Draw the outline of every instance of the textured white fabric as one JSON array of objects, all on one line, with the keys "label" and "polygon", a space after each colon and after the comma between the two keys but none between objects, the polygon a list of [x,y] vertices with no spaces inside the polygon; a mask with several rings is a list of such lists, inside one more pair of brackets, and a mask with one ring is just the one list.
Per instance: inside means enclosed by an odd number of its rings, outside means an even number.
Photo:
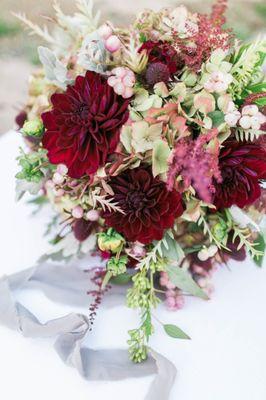
[{"label": "textured white fabric", "polygon": [[[232,262],[229,269],[221,266],[214,277],[216,291],[211,301],[207,302],[192,298],[188,298],[184,309],[178,312],[170,313],[162,305],[156,314],[161,321],[178,325],[191,336],[192,341],[176,341],[165,336],[160,326],[156,324],[156,333],[150,345],[171,360],[178,370],[178,378],[169,399],[176,400],[266,400],[266,347],[265,343],[266,331],[266,268],[258,269],[250,260],[243,263]],[[58,398],[83,400],[91,398],[125,400],[140,400],[144,398],[152,378],[134,379],[109,383],[84,381],[69,368],[65,368],[60,359],[51,351],[49,339],[35,340],[25,340],[20,336],[5,328],[0,327],[0,373],[1,379],[0,396],[7,400],[12,400],[16,397],[43,400]],[[1,213],[0,244],[1,248],[1,275],[17,272],[33,264],[47,247],[46,240],[42,238],[44,223],[48,220],[47,215],[42,214],[37,217],[30,217],[30,207],[20,203],[14,204],[14,182],[13,177],[16,172],[15,158],[20,140],[14,132],[4,136],[0,141],[0,171],[1,193],[6,193],[0,197]],[[99,312],[94,329],[91,334],[89,346],[93,348],[126,348],[127,330],[138,326],[138,317],[136,313],[122,305],[117,308],[104,308]],[[26,291],[19,294],[19,301],[37,315],[41,322],[51,318],[57,318],[64,313],[77,312],[87,313],[85,309],[77,305],[73,307],[56,305],[39,293]]]}]

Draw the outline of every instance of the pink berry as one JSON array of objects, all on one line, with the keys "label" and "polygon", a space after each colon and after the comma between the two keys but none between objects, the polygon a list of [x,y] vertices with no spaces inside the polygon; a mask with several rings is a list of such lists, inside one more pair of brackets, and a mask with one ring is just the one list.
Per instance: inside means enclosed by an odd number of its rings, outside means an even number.
[{"label": "pink berry", "polygon": [[121,46],[121,42],[119,38],[115,35],[111,35],[105,42],[105,47],[109,52],[113,53],[119,50]]},{"label": "pink berry", "polygon": [[53,175],[53,180],[54,184],[55,184],[59,185],[63,183],[65,179],[62,175],[57,172]]},{"label": "pink berry", "polygon": [[77,219],[81,219],[83,217],[84,213],[84,211],[82,207],[80,206],[76,206],[72,211],[72,216]]},{"label": "pink berry", "polygon": [[171,297],[175,297],[176,296],[176,292],[173,290],[167,290],[165,294],[166,296],[166,298]]},{"label": "pink berry", "polygon": [[59,164],[57,167],[56,172],[59,173],[59,174],[64,176],[65,175],[68,173],[68,169],[66,165],[62,164]]},{"label": "pink berry", "polygon": [[98,211],[96,210],[89,210],[91,211],[87,212],[86,216],[89,221],[96,221],[98,220],[100,215]]},{"label": "pink berry", "polygon": [[101,38],[105,40],[107,40],[111,35],[112,37],[113,32],[112,28],[107,24],[105,24],[100,27],[99,26],[98,32]]},{"label": "pink berry", "polygon": [[166,287],[168,283],[168,279],[164,277],[161,277],[160,280],[160,285]]},{"label": "pink berry", "polygon": [[176,298],[176,305],[177,309],[182,309],[184,307],[185,303],[184,297],[182,295],[178,295]]},{"label": "pink berry", "polygon": [[55,185],[53,181],[51,179],[47,181],[45,185],[47,189],[53,189]]},{"label": "pink berry", "polygon": [[60,197],[64,196],[65,192],[63,189],[59,188],[60,189],[54,190],[54,193],[56,197]]},{"label": "pink berry", "polygon": [[167,284],[166,285],[167,289],[172,290],[176,288],[176,286],[169,280]]},{"label": "pink berry", "polygon": [[173,310],[176,308],[176,304],[175,299],[174,297],[168,297],[166,301],[168,307]]}]

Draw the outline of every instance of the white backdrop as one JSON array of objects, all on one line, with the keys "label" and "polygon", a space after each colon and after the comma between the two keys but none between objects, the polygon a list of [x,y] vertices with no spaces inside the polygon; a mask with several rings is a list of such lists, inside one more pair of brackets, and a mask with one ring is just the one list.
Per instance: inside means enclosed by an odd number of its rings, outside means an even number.
[{"label": "white backdrop", "polygon": [[[157,313],[160,320],[178,325],[191,336],[192,341],[179,341],[166,337],[160,326],[156,326],[156,333],[151,343],[153,347],[174,362],[178,370],[178,375],[170,400],[266,400],[266,266],[260,270],[250,262],[241,263],[231,262],[230,268],[220,267],[214,278],[216,290],[210,303],[188,297],[184,310],[172,313],[161,306]],[[123,400],[142,400],[152,379],[148,378],[111,383],[87,383],[73,370],[62,363],[52,348],[50,340],[26,339],[14,332],[0,326],[0,399],[11,400],[18,398],[32,400],[65,399],[85,400],[93,398]],[[47,246],[46,240],[42,237],[46,216],[31,217],[31,207],[14,201],[14,176],[17,171],[15,159],[21,142],[17,133],[13,132],[3,136],[0,141],[0,179],[1,189],[0,204],[1,226],[0,233],[1,275],[15,272],[33,265],[37,258],[44,253]],[[138,326],[138,315],[122,305],[116,309],[100,309],[90,341],[90,346],[95,348],[112,347],[126,347],[127,330]],[[20,300],[40,317],[43,321],[75,310],[52,303],[38,292],[21,294]]]}]

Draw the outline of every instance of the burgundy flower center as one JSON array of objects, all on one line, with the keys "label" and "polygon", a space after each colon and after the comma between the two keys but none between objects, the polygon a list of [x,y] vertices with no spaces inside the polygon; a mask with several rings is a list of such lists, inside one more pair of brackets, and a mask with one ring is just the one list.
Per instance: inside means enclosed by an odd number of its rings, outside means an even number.
[{"label": "burgundy flower center", "polygon": [[146,205],[147,202],[145,194],[142,192],[134,192],[134,191],[128,193],[126,201],[127,201],[127,208],[132,209],[135,211],[139,210],[139,211],[144,209]]}]

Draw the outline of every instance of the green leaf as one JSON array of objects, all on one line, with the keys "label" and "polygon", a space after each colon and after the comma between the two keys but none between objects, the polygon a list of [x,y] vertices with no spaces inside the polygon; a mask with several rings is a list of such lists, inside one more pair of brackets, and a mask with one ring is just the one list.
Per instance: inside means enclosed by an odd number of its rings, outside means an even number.
[{"label": "green leaf", "polygon": [[208,115],[211,119],[213,124],[213,127],[217,127],[221,125],[225,121],[224,118],[224,113],[221,111],[217,111],[219,110],[208,113]]},{"label": "green leaf", "polygon": [[168,160],[170,153],[170,149],[166,141],[161,140],[157,140],[154,144],[153,148],[152,163],[152,168],[154,177],[155,177],[160,174],[167,172],[168,168]]},{"label": "green leaf", "polygon": [[141,43],[144,43],[148,40],[147,39],[146,35],[142,32],[141,31],[140,36],[139,38]]},{"label": "green leaf", "polygon": [[164,245],[162,249],[164,257],[174,261],[181,261],[184,257],[184,252],[183,250],[177,242],[173,238],[168,235],[165,235],[165,239],[166,243]]},{"label": "green leaf", "polygon": [[260,234],[258,238],[256,240],[256,244],[254,245],[255,249],[264,253],[264,255],[260,256],[254,257],[254,262],[255,262],[257,266],[262,267],[265,255],[266,245],[265,237],[261,234]]},{"label": "green leaf", "polygon": [[168,336],[169,336],[176,339],[181,339],[190,340],[191,338],[178,327],[175,325],[169,324],[165,324],[164,327],[164,329]]},{"label": "green leaf", "polygon": [[129,283],[132,277],[130,277],[132,276],[126,273],[124,273],[112,278],[111,281],[112,284],[119,285],[125,285]]},{"label": "green leaf", "polygon": [[102,288],[102,290],[105,289],[105,288],[108,284],[113,275],[112,272],[108,271],[107,271],[102,282],[101,290]]},{"label": "green leaf", "polygon": [[246,89],[248,92],[257,93],[265,92],[266,90],[266,82],[260,82],[262,83],[258,83],[247,87]]},{"label": "green leaf", "polygon": [[209,299],[205,292],[200,288],[192,278],[188,271],[186,271],[175,265],[169,265],[167,268],[167,272],[169,276],[170,281],[174,284],[180,289],[194,296],[207,300]]},{"label": "green leaf", "polygon": [[256,101],[255,99],[255,104],[259,106],[259,107],[263,107],[266,106],[266,95],[265,93],[265,97],[257,99]]}]

